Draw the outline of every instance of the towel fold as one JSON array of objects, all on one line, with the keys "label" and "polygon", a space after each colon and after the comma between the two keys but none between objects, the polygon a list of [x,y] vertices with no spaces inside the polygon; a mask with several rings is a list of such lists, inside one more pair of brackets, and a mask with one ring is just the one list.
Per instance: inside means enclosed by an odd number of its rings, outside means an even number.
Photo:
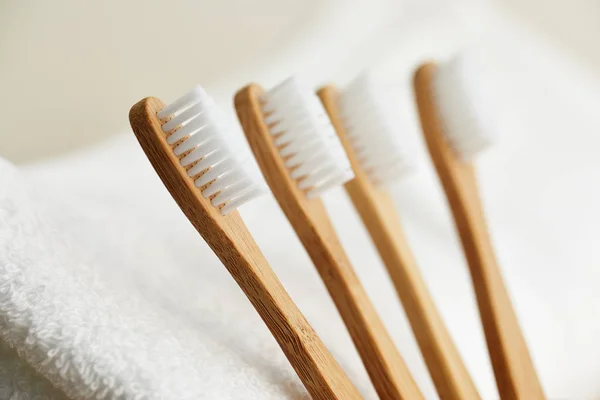
[{"label": "towel fold", "polygon": [[125,300],[123,289],[136,289],[109,285],[87,264],[74,259],[67,243],[61,241],[61,234],[53,229],[32,207],[19,182],[19,175],[4,165],[0,187],[1,220],[0,227],[0,312],[3,317],[0,321],[0,334],[8,346],[18,350],[19,355],[57,387],[73,398],[103,398],[136,399],[140,398],[197,399],[201,393],[194,390],[199,379],[186,351],[173,337],[165,323],[148,311],[132,292],[129,301]]}]

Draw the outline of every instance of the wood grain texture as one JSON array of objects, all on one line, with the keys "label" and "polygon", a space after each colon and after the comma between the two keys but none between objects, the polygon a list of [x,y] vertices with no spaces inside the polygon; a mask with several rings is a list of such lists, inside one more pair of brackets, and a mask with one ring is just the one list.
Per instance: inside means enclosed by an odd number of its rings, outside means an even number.
[{"label": "wood grain texture", "polygon": [[545,397],[503,280],[488,234],[482,206],[478,193],[475,171],[471,163],[462,163],[447,143],[436,111],[432,93],[433,77],[437,67],[433,64],[425,64],[418,69],[414,78],[414,87],[422,128],[430,154],[447,197],[469,267],[482,322],[499,392],[502,399],[537,400]]},{"label": "wood grain texture", "polygon": [[386,190],[373,184],[359,163],[341,118],[338,106],[338,93],[334,87],[326,86],[317,92],[346,151],[356,177],[345,184],[345,188],[368,231],[385,265],[400,298],[438,393],[441,399],[480,399],[477,391],[450,336],[421,275],[407,241],[404,236],[399,217],[390,196]]},{"label": "wood grain texture", "polygon": [[254,154],[273,193],[311,258],[331,296],[349,332],[380,398],[394,400],[423,399],[422,395],[404,362],[375,311],[340,244],[321,199],[308,199],[297,187],[296,182],[292,181],[285,166],[274,145],[260,108],[260,96],[264,93],[258,85],[250,85],[239,91],[235,97],[235,107],[240,121]]},{"label": "wood grain texture", "polygon": [[237,211],[233,211],[224,216],[204,198],[194,184],[167,143],[156,113],[164,107],[164,103],[155,98],[146,98],[134,105],[130,112],[130,123],[140,144],[157,173],[183,212],[222,262],[251,302],[275,338],[313,399],[332,400],[362,399],[360,395],[293,302],[270,267],[245,226]]}]

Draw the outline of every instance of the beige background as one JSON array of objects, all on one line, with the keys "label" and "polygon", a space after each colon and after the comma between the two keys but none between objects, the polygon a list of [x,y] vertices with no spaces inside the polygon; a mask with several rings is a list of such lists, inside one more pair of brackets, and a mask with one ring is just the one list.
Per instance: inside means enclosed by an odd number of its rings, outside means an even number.
[{"label": "beige background", "polygon": [[[0,86],[1,90],[0,111],[4,125],[0,138],[0,155],[14,161],[23,161],[54,154],[117,132],[127,126],[126,111],[137,99],[153,93],[171,96],[201,81],[211,83],[232,70],[275,51],[285,42],[292,40],[300,25],[310,19],[314,1],[290,2],[266,1],[261,9],[246,1],[118,1],[84,2],[77,0],[42,1],[0,0]],[[195,42],[198,47],[191,52],[190,44]]]},{"label": "beige background", "polygon": [[[0,115],[3,125],[0,135],[0,156],[19,163],[55,155],[121,131],[127,127],[126,110],[139,98],[151,94],[172,98],[199,81],[210,89],[228,87],[219,84],[234,79],[241,84],[256,77],[255,71],[282,57],[293,48],[314,38],[316,32],[336,31],[335,24],[344,24],[344,15],[361,31],[369,23],[375,26],[392,14],[400,22],[411,19],[411,1],[398,8],[396,1],[337,1],[315,0],[291,1],[265,0],[254,2],[239,0],[215,1],[151,1],[147,0],[87,2],[75,0],[0,0]],[[596,71],[600,71],[600,3],[596,0],[549,1],[541,0],[504,0],[506,8],[517,13]],[[367,7],[380,8],[370,16],[364,15]],[[349,40],[335,45],[351,48],[355,43]],[[352,8],[358,9],[354,15],[348,16]]]}]

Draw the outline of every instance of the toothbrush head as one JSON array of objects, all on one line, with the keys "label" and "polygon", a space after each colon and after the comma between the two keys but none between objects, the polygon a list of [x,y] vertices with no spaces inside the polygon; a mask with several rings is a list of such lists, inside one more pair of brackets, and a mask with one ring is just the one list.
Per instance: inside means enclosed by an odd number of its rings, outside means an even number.
[{"label": "toothbrush head", "polygon": [[350,145],[360,168],[364,171],[371,182],[375,184],[383,184],[397,179],[413,169],[415,164],[414,155],[414,146],[398,118],[398,110],[393,108],[392,102],[389,90],[374,79],[371,74],[366,73],[359,76],[340,92],[338,99],[340,116]]},{"label": "toothbrush head", "polygon": [[274,145],[283,161],[290,177],[301,191],[305,193],[308,198],[318,197],[331,188],[341,185],[354,177],[350,164],[342,145],[321,102],[312,89],[297,77],[291,77],[268,91],[263,93],[261,97],[261,107],[265,123],[273,140]]},{"label": "toothbrush head", "polygon": [[491,145],[497,135],[493,121],[497,106],[493,100],[497,95],[498,91],[493,89],[494,82],[491,78],[490,70],[492,66],[488,55],[479,50],[469,49],[459,53],[449,60],[438,65],[433,78],[432,93],[438,116],[440,120],[446,139],[452,148],[464,162],[471,161],[475,155]]},{"label": "toothbrush head", "polygon": [[205,198],[224,215],[265,192],[265,184],[248,150],[241,147],[242,133],[236,131],[224,113],[202,87],[196,86],[193,90],[165,107],[156,114],[161,123],[161,128],[168,144],[191,180]]}]

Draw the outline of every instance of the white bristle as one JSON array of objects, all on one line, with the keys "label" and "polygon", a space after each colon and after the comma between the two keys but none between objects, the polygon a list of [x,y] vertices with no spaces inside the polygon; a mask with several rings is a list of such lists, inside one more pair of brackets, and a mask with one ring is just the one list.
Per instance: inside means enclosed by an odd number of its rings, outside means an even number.
[{"label": "white bristle", "polygon": [[473,49],[469,51],[463,51],[448,61],[439,65],[434,78],[433,92],[437,110],[447,139],[450,145],[464,161],[470,161],[478,153],[492,144],[496,135],[494,128],[493,115],[498,110],[493,98],[497,95],[497,91],[492,88],[495,82],[489,73],[491,67],[487,54]]},{"label": "white bristle", "polygon": [[266,116],[265,121],[269,126],[270,132],[274,137],[274,143],[279,148],[280,156],[284,158],[292,179],[296,180],[300,189],[305,191],[308,197],[314,197],[319,196],[330,188],[341,185],[349,180],[354,176],[348,159],[322,104],[312,89],[296,77],[291,77],[264,94],[263,100],[263,111]]},{"label": "white bristle", "polygon": [[[240,146],[239,140],[244,140],[241,132],[236,132],[222,111],[199,85],[191,91],[156,114],[160,120],[168,120],[162,125],[162,129],[167,135],[167,143],[173,145],[183,139],[173,150],[175,155],[180,156],[184,155],[180,160],[180,164],[188,169],[187,174],[191,178],[203,172],[194,182],[197,187],[203,188],[202,195],[206,198],[215,195],[211,202],[224,215],[263,193],[265,189],[264,181],[248,150]],[[239,153],[245,153],[242,157]]]},{"label": "white bristle", "polygon": [[339,103],[341,116],[354,152],[362,168],[373,183],[379,184],[394,180],[411,170],[414,164],[414,147],[410,137],[401,124],[399,116],[400,105],[394,105],[388,88],[380,84],[369,74],[365,72],[349,84],[341,93]]}]

